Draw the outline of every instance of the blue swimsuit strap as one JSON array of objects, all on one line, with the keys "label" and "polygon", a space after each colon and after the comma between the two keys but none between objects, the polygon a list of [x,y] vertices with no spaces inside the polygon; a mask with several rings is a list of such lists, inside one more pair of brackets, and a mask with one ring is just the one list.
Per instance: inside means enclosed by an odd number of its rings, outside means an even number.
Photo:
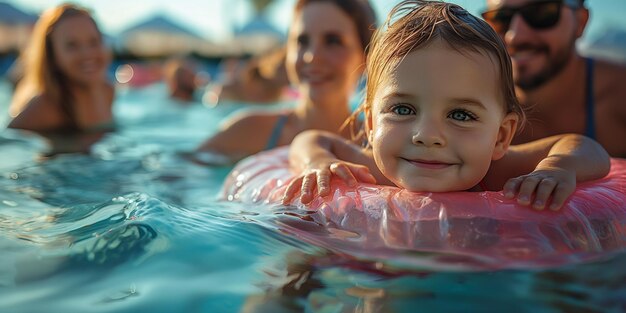
[{"label": "blue swimsuit strap", "polygon": [[264,150],[274,149],[277,145],[281,135],[284,127],[288,119],[288,116],[289,115],[285,114],[280,116],[279,117],[274,127],[270,136],[267,144]]},{"label": "blue swimsuit strap", "polygon": [[594,63],[592,58],[586,58],[586,108],[586,123],[584,135],[595,140],[596,136],[595,127],[594,104],[594,85],[593,81]]}]

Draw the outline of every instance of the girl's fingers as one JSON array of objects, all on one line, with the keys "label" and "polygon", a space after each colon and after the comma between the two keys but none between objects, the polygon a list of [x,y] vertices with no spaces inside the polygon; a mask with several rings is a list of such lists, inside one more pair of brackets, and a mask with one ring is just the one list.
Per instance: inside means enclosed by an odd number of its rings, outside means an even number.
[{"label": "girl's fingers", "polygon": [[317,175],[314,171],[309,173],[305,174],[303,180],[301,188],[301,194],[300,199],[303,204],[309,203],[313,198],[313,191],[317,184]]},{"label": "girl's fingers", "polygon": [[334,174],[341,178],[347,185],[351,187],[355,187],[357,185],[357,181],[350,169],[345,163],[334,163],[330,165],[330,171]]},{"label": "girl's fingers", "polygon": [[304,205],[310,202],[314,199],[316,188],[320,197],[330,194],[330,182],[333,175],[337,176],[345,182],[349,187],[355,187],[359,181],[370,183],[376,183],[375,179],[367,167],[343,162],[337,162],[331,164],[328,169],[314,170],[310,170],[306,173],[290,182],[285,191],[282,200],[282,204],[287,204],[292,201],[294,196],[300,193],[300,200]]},{"label": "girl's fingers", "polygon": [[508,180],[505,184],[503,188],[504,195],[505,197],[510,199],[514,198],[517,193],[518,193],[521,183],[523,179],[518,177],[517,178],[513,178]]},{"label": "girl's fingers", "polygon": [[302,182],[302,177],[298,177],[290,182],[285,191],[281,201],[283,205],[286,205],[290,203],[294,196],[299,193],[301,188]]},{"label": "girl's fingers", "polygon": [[317,180],[316,185],[317,183],[318,192],[320,196],[325,196],[329,194],[330,192],[330,185],[331,173],[328,171],[320,171],[317,175]]},{"label": "girl's fingers", "polygon": [[371,184],[376,184],[376,180],[374,176],[372,175],[367,167],[363,166],[358,166],[353,170],[358,181]]},{"label": "girl's fingers", "polygon": [[539,183],[537,187],[534,200],[532,206],[535,209],[540,210],[544,209],[557,184],[555,180],[550,178],[543,178]]},{"label": "girl's fingers", "polygon": [[519,194],[518,192],[517,202],[522,205],[530,205],[532,198],[532,196],[536,189],[541,179],[537,177],[533,176],[526,176],[523,180],[519,188]]},{"label": "girl's fingers", "polygon": [[569,196],[573,193],[575,189],[575,185],[561,183],[556,186],[552,199],[552,202],[549,208],[554,211],[559,210],[563,205]]}]

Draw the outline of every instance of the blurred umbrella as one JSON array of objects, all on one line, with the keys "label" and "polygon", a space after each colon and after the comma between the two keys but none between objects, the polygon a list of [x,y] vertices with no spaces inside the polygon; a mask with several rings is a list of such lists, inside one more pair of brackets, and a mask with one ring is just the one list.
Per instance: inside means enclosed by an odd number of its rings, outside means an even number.
[{"label": "blurred umbrella", "polygon": [[249,0],[253,7],[254,11],[254,15],[252,19],[242,27],[234,31],[235,36],[229,45],[245,54],[258,55],[273,49],[282,44],[284,40],[284,34],[268,21],[264,13],[267,8],[275,1],[271,0]]},{"label": "blurred umbrella", "polygon": [[33,26],[38,19],[37,15],[24,12],[8,3],[0,2],[0,53],[16,52],[24,48],[29,38]]},{"label": "blurred umbrella", "polygon": [[27,13],[21,10],[20,10],[8,3],[0,2],[0,23],[5,24],[34,24],[38,18],[37,15]]},{"label": "blurred umbrella", "polygon": [[157,15],[128,28],[121,33],[117,41],[116,48],[119,51],[128,52],[134,55],[142,57],[159,57],[177,54],[195,53],[199,53],[203,54],[211,44],[193,31],[161,15]]},{"label": "blurred umbrella", "polygon": [[260,14],[262,14],[267,7],[272,3],[275,1],[271,0],[251,0],[252,3],[254,8],[257,15]]}]

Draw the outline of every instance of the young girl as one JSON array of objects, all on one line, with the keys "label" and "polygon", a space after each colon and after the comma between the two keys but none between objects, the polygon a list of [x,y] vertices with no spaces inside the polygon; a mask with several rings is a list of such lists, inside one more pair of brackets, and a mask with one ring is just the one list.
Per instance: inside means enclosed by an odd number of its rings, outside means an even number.
[{"label": "young girl", "polygon": [[366,96],[361,108],[365,115],[363,137],[370,146],[364,149],[331,133],[313,131],[301,134],[291,144],[290,161],[302,174],[292,181],[286,190],[283,202],[287,203],[300,191],[302,203],[310,203],[316,188],[321,196],[328,195],[330,177],[335,174],[353,186],[358,181],[394,185],[415,192],[430,192],[504,190],[505,196],[512,198],[517,194],[518,203],[543,210],[549,202],[550,209],[557,210],[574,190],[577,181],[596,179],[607,174],[610,166],[607,152],[593,140],[577,135],[560,135],[518,146],[508,147],[515,133],[524,120],[524,114],[516,99],[513,85],[510,58],[501,40],[489,25],[456,5],[440,2],[418,1],[403,1],[392,10],[385,25],[375,35],[367,61],[368,78]]}]

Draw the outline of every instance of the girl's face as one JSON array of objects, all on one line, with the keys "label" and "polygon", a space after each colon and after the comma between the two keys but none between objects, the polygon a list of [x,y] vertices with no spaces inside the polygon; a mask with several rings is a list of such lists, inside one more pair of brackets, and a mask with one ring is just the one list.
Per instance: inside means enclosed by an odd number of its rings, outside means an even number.
[{"label": "girl's face", "polygon": [[368,114],[368,121],[371,131],[369,137],[376,163],[384,175],[397,185],[410,191],[439,192],[468,190],[477,185],[486,174],[492,160],[503,157],[517,125],[517,117],[513,114],[505,114],[501,98],[497,89],[498,72],[495,67],[496,62],[486,55],[470,52],[462,54],[438,40],[429,45],[412,52],[405,57],[387,79],[383,80],[377,89],[371,110]]},{"label": "girl's face", "polygon": [[52,49],[54,56],[54,60],[58,68],[70,81],[80,84],[88,84],[95,81],[101,81],[104,77],[106,69],[109,60],[101,39],[101,36],[93,22],[88,17],[82,16],[74,16],[63,19],[59,22],[51,34]]},{"label": "girl's face", "polygon": [[289,35],[287,47],[287,69],[291,81],[297,83],[301,95],[313,101],[323,101],[341,96],[349,96],[354,92],[358,80],[362,72],[362,67],[365,58],[354,22],[348,15],[335,5],[329,2],[315,2],[305,5],[294,20]]}]

